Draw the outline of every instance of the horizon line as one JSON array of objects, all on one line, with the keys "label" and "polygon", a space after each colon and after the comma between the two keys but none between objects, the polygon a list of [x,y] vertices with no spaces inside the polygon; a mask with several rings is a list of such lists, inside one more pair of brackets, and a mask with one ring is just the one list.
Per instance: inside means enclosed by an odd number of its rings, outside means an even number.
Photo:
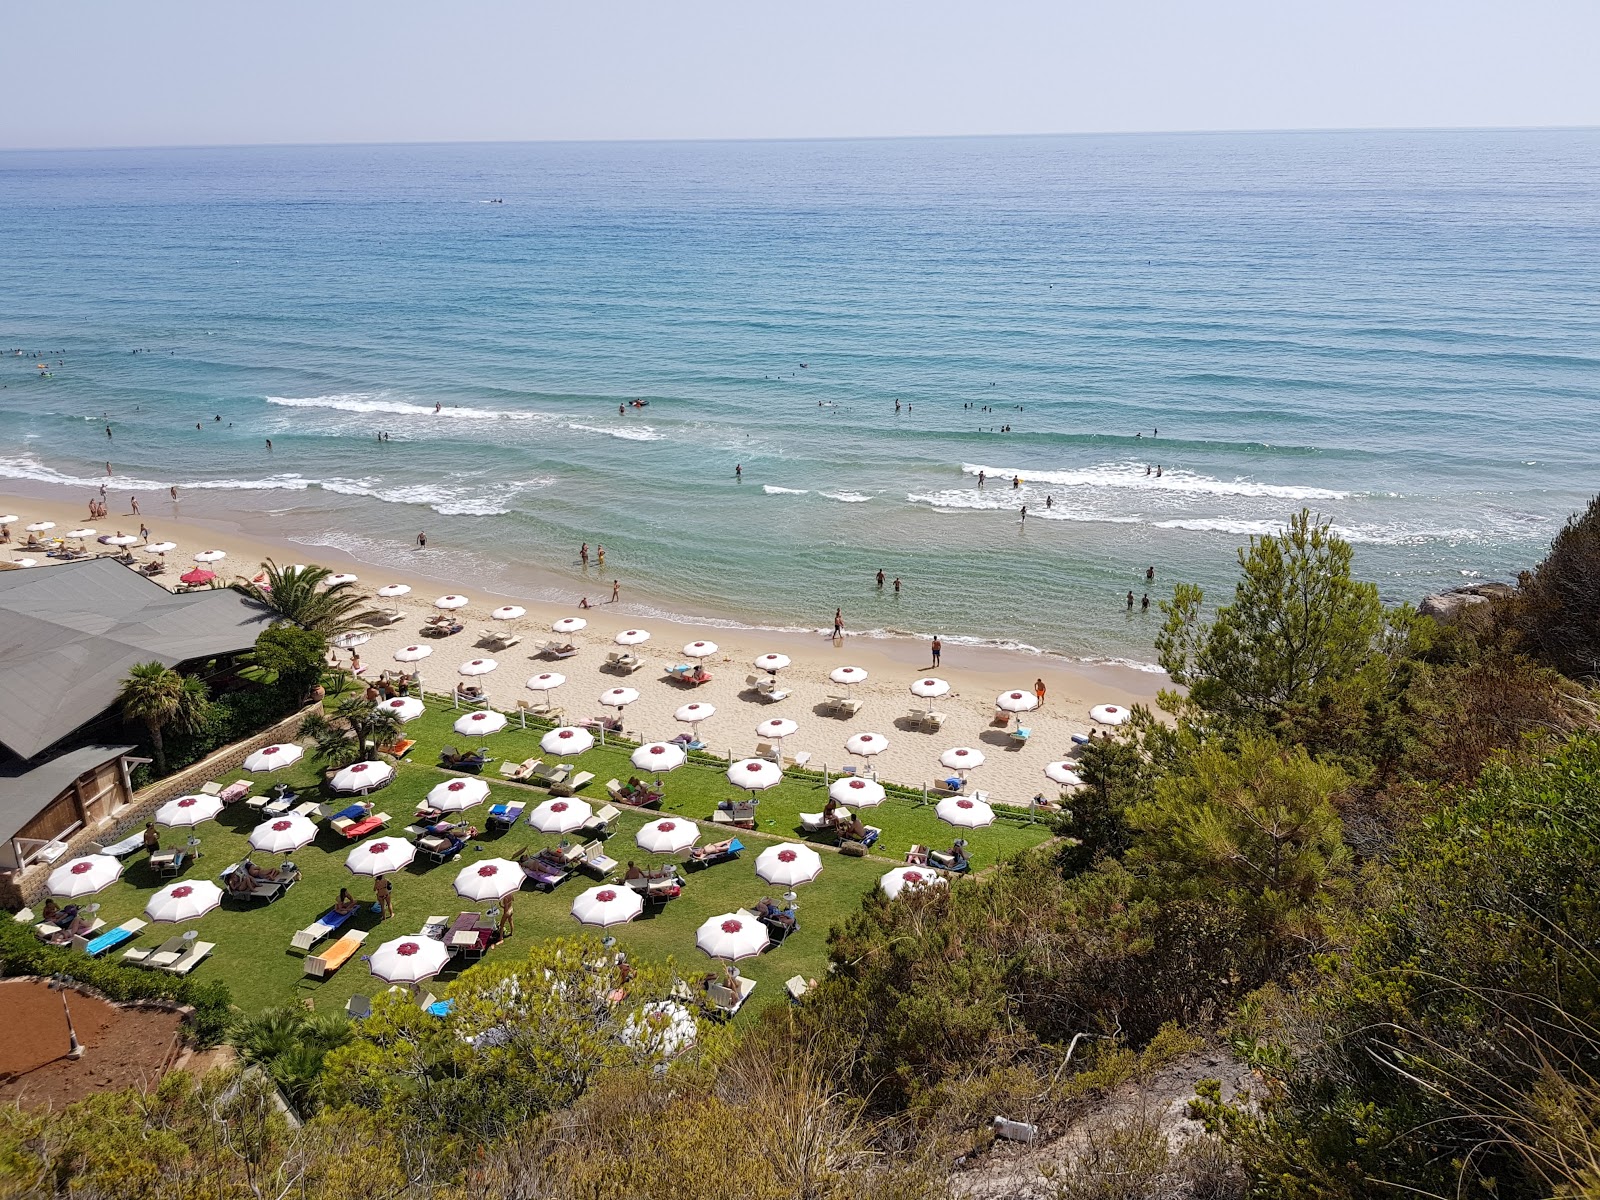
[{"label": "horizon line", "polygon": [[37,146],[0,145],[0,153],[57,153],[125,151],[353,147],[564,145],[664,145],[963,140],[1124,137],[1196,137],[1226,135],[1285,136],[1294,134],[1571,132],[1600,130],[1600,124],[1567,125],[1314,126],[1275,128],[1244,127],[1222,128],[985,133],[808,135],[730,137],[494,138],[297,141],[195,142]]}]

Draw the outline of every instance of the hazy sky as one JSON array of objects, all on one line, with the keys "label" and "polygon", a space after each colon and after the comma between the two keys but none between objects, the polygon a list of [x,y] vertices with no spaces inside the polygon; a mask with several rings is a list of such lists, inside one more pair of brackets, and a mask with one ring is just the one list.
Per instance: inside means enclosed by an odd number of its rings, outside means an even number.
[{"label": "hazy sky", "polygon": [[270,0],[218,3],[214,0],[0,0],[8,46],[0,79],[0,147],[36,147],[294,142],[802,137],[1155,130],[1600,124],[1600,0],[788,0]]}]

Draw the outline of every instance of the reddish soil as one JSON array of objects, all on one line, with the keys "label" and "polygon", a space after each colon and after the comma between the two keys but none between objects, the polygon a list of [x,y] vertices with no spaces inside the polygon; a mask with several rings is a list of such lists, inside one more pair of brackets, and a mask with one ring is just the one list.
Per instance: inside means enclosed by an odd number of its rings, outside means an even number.
[{"label": "reddish soil", "polygon": [[147,1008],[121,1007],[70,989],[65,994],[80,1045],[86,1052],[77,1061],[67,1057],[70,1043],[61,994],[42,981],[0,981],[0,1012],[5,1012],[7,1031],[0,1039],[0,1102],[16,1102],[31,1107],[57,1107],[99,1091],[154,1086],[174,1058],[181,1018],[177,1013]]}]

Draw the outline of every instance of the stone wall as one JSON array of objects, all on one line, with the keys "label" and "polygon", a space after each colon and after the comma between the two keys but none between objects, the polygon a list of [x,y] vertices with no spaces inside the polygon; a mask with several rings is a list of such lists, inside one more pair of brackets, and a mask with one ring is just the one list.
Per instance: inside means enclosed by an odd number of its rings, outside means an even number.
[{"label": "stone wall", "polygon": [[263,746],[293,740],[304,717],[320,709],[321,701],[315,701],[251,737],[220,748],[203,759],[136,792],[130,803],[91,827],[82,829],[68,839],[68,851],[54,864],[35,864],[21,872],[0,873],[0,906],[13,910],[42,903],[49,873],[58,863],[86,852],[87,843],[109,844],[143,826],[159,806],[172,798],[197,791],[205,782],[239,768],[248,755]]}]

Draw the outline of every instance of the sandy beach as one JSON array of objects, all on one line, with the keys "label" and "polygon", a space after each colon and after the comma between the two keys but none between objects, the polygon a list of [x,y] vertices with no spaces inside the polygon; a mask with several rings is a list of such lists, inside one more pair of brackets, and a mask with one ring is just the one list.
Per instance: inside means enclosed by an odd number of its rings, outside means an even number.
[{"label": "sandy beach", "polygon": [[[145,497],[138,517],[116,504],[109,518],[87,523],[101,534],[151,529],[152,539],[177,542],[162,582],[172,587],[201,550],[221,549],[228,557],[211,565],[224,580],[253,575],[268,556],[280,563],[311,561],[358,575],[362,590],[403,582],[414,590],[397,601],[372,600],[374,608],[399,609],[404,619],[379,629],[356,651],[369,675],[399,667],[392,655],[406,645],[429,645],[433,654],[417,663],[428,691],[445,692],[456,686],[460,663],[494,658],[496,669],[473,676],[495,707],[514,712],[519,701],[541,702],[524,684],[532,674],[558,671],[567,681],[549,696],[574,721],[607,713],[597,701],[602,690],[621,685],[639,690],[640,698],[624,710],[625,729],[646,738],[669,738],[688,729],[673,713],[689,701],[715,706],[715,714],[698,725],[701,738],[714,753],[751,754],[760,740],[755,726],[772,717],[788,717],[800,726],[783,744],[785,754],[810,753],[812,766],[868,765],[845,749],[846,738],[865,731],[882,735],[889,747],[869,760],[881,778],[917,785],[946,776],[938,755],[952,746],[977,746],[987,759],[970,777],[996,800],[1023,803],[1041,791],[1052,798],[1059,789],[1042,774],[1045,764],[1067,756],[1071,735],[1088,731],[1091,705],[1149,703],[1166,676],[1111,665],[1079,664],[996,648],[946,644],[940,667],[931,666],[928,643],[911,639],[822,636],[713,627],[629,612],[649,599],[630,596],[583,611],[476,588],[472,579],[435,579],[423,569],[395,572],[334,551],[308,555],[305,547],[247,537],[233,523],[208,517],[204,495],[179,501]],[[57,523],[51,537],[85,525],[86,505],[44,486],[0,495],[0,511],[20,517],[3,561],[17,559],[23,525],[44,519]],[[1024,745],[992,725],[996,697],[1005,690],[1032,691],[1036,678],[1047,685],[1046,703],[1020,720],[1033,733]],[[771,703],[748,689],[755,657],[772,651],[792,659],[777,677],[788,698]],[[455,612],[465,629],[449,638],[422,637],[423,623],[438,612],[432,601],[443,594],[465,595],[471,603]],[[668,678],[668,668],[688,661],[681,649],[695,641],[713,641],[718,650],[702,660],[713,679],[694,688]],[[625,677],[605,667],[619,630],[648,629],[651,639],[634,648],[644,665]],[[919,700],[907,690],[912,682],[931,676],[950,682],[950,693],[934,701]],[[863,702],[858,715],[845,719],[823,713],[826,697],[846,692]],[[927,732],[907,722],[909,709],[930,707],[948,715],[942,729]],[[579,653],[561,661],[534,656],[542,643],[568,639]],[[570,615],[586,618],[588,627],[564,639],[550,632],[551,622]],[[519,635],[521,642],[504,651],[478,646],[482,632]],[[862,668],[868,677],[846,689],[828,675],[843,664]],[[494,621],[489,612],[512,603],[528,610],[519,620]]]}]

